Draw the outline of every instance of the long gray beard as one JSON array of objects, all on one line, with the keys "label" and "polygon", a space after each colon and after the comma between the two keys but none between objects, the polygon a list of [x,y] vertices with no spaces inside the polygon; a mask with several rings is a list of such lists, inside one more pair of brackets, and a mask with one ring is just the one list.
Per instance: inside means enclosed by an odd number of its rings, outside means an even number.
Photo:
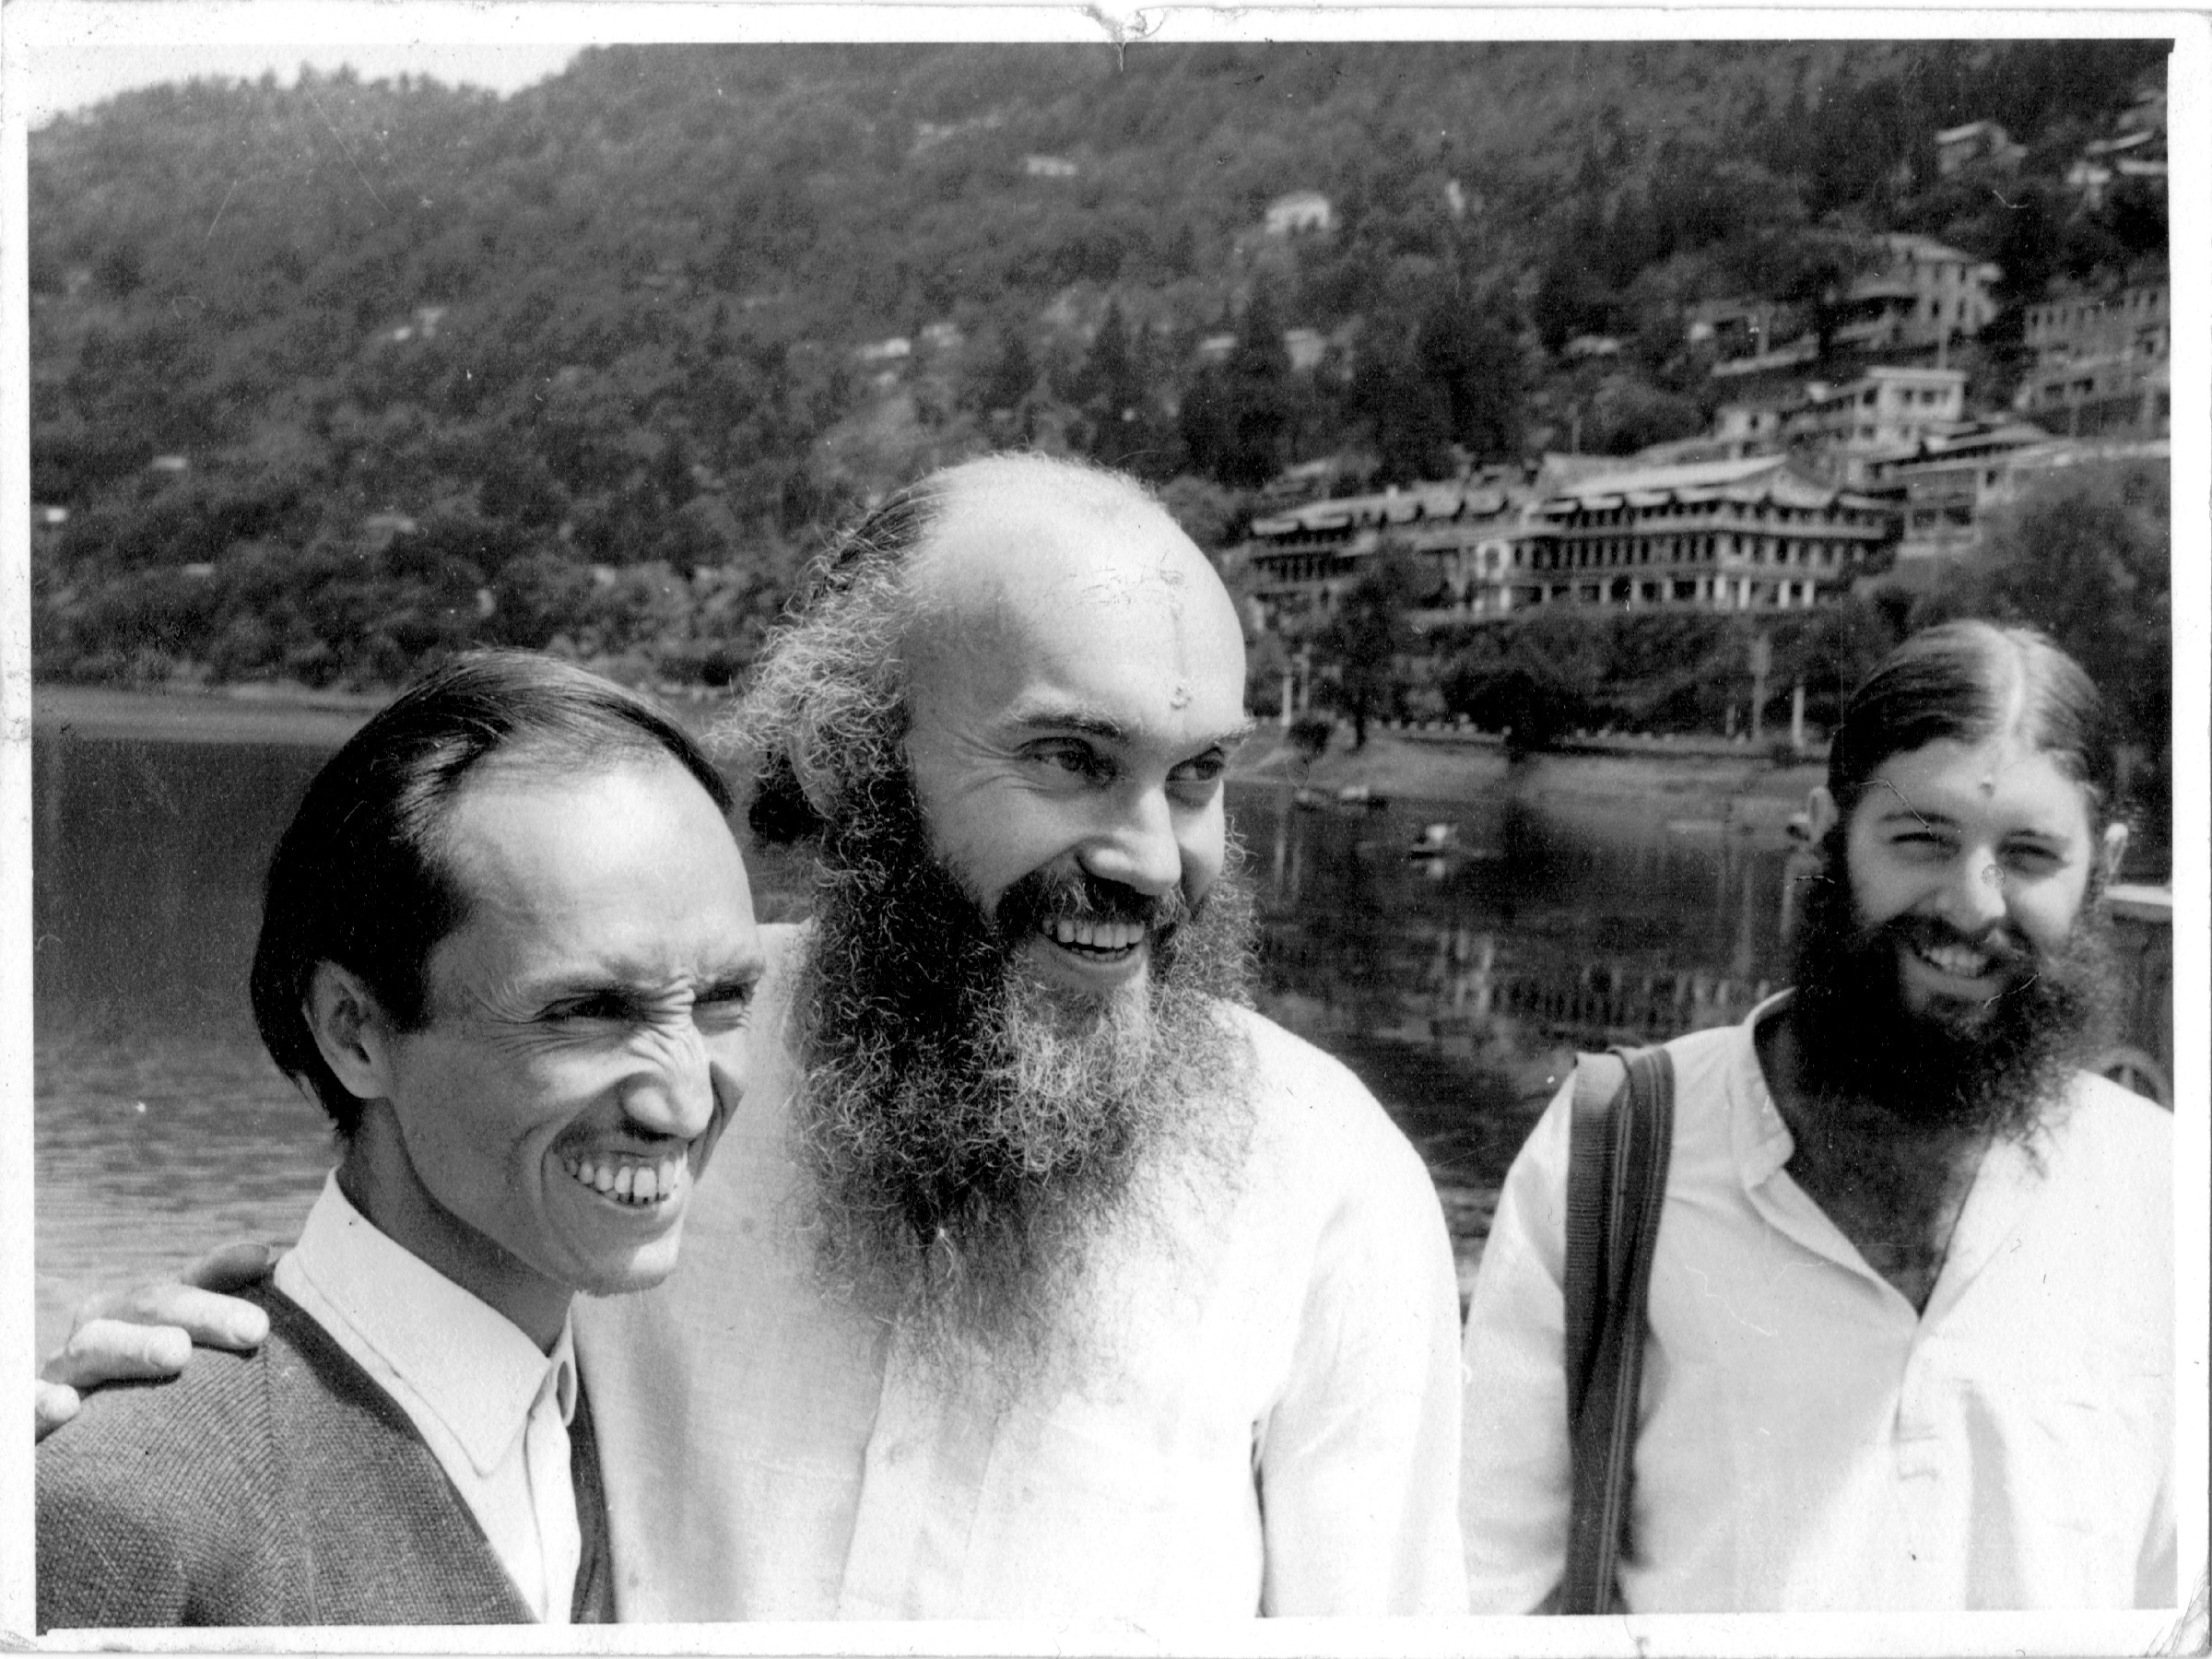
[{"label": "long gray beard", "polygon": [[1231,871],[1194,915],[1171,900],[1171,930],[1154,945],[1152,972],[1106,999],[1082,998],[1033,980],[1018,959],[1023,930],[1002,928],[934,857],[911,790],[901,777],[879,783],[867,807],[827,836],[818,869],[815,924],[798,992],[806,1072],[797,1115],[803,1159],[813,1179],[817,1264],[830,1288],[898,1326],[906,1359],[942,1382],[1007,1399],[1107,1370],[1112,1356],[1098,1339],[1112,1300],[1103,1269],[1117,1244],[1170,1242],[1192,1207],[1232,1192],[1251,1128],[1247,1043],[1220,1005],[1247,1002],[1253,904]]}]

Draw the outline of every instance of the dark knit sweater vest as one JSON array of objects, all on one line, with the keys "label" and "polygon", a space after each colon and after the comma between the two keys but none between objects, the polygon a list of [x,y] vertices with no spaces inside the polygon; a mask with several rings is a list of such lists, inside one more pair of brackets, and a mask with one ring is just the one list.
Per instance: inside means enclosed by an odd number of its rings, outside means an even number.
[{"label": "dark knit sweater vest", "polygon": [[[270,1314],[270,1338],[250,1356],[197,1348],[182,1377],[159,1383],[121,1385],[89,1396],[83,1416],[42,1442],[37,1455],[37,1619],[40,1630],[90,1627],[529,1623],[533,1617],[462,1499],[400,1406],[299,1306],[267,1285],[248,1294]],[[588,1407],[581,1389],[571,1437],[582,1553],[574,1613],[579,1623],[611,1620],[614,1610],[602,1491]]]}]

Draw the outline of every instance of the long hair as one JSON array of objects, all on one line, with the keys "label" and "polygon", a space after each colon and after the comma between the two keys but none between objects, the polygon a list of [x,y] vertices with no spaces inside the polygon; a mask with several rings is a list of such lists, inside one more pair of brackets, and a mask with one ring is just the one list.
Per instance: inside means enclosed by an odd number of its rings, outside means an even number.
[{"label": "long hair", "polygon": [[1847,823],[1876,771],[1889,759],[1940,740],[1976,744],[2010,732],[2084,787],[2095,831],[2122,814],[2117,729],[2103,698],[2082,668],[2041,632],[2030,628],[1964,619],[1927,629],[1902,643],[1850,697],[1830,746],[1827,783],[1841,820]]}]

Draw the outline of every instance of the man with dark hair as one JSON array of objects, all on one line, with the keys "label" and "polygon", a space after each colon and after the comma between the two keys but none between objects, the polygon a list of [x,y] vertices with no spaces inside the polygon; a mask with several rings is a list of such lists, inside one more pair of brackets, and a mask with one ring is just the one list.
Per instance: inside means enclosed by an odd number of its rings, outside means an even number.
[{"label": "man with dark hair", "polygon": [[[2033,631],[1969,621],[1929,630],[1902,645],[1849,700],[1809,816],[1822,856],[1795,942],[1795,984],[1739,1025],[1669,1043],[1677,1084],[1672,1154],[1654,1254],[1619,1592],[1630,1610],[1920,1610],[2175,1605],[2171,1118],[2157,1107],[2079,1068],[2098,1046],[2111,980],[2099,897],[2125,849],[2112,733],[2097,692],[2075,663]],[[1559,1583],[1567,1548],[1570,1463],[1562,1368],[1564,1214],[1571,1101],[1564,1092],[1535,1131],[1510,1175],[1468,1314],[1465,1515],[1473,1598],[1480,1610],[1527,1611]]]},{"label": "man with dark hair", "polygon": [[614,1616],[614,1580],[589,1409],[569,1326],[572,1297],[641,1290],[671,1271],[696,1180],[742,1087],[746,1012],[762,965],[725,784],[689,736],[638,698],[582,671],[520,654],[489,654],[436,672],[370,721],[317,775],[272,859],[252,982],[254,1013],[269,1053],[330,1112],[342,1152],[295,1246],[248,1296],[266,1317],[267,1339],[253,1355],[203,1355],[174,1382],[96,1395],[79,1426],[41,1444],[38,1470],[38,1623],[54,1627],[603,1620]]},{"label": "man with dark hair", "polygon": [[1348,1071],[1252,1012],[1243,987],[1251,917],[1224,818],[1223,772],[1246,724],[1242,631],[1219,577],[1160,506],[1123,476],[1020,455],[953,466],[892,499],[842,542],[768,653],[734,729],[760,759],[755,828],[813,848],[814,921],[768,931],[749,1103],[694,1208],[688,1264],[656,1292],[579,1308],[578,1347],[594,1386],[624,1619],[1105,1618],[1455,1612],[1466,1605],[1456,1512],[1459,1411],[1456,1279],[1440,1206],[1420,1159]]}]

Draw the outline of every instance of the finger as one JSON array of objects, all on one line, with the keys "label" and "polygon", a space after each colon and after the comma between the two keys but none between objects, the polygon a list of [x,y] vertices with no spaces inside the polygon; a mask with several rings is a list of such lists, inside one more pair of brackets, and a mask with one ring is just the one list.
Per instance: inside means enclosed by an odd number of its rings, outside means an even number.
[{"label": "finger", "polygon": [[81,1305],[76,1314],[77,1332],[95,1324],[181,1328],[193,1342],[242,1351],[256,1347],[267,1335],[267,1318],[261,1309],[233,1297],[176,1282],[99,1295]]},{"label": "finger", "polygon": [[36,1382],[36,1438],[41,1441],[55,1429],[73,1418],[80,1408],[80,1399],[76,1390],[71,1387],[41,1380]]},{"label": "finger", "polygon": [[83,1390],[111,1382],[172,1376],[182,1370],[189,1358],[193,1340],[187,1332],[177,1327],[95,1319],[74,1331],[62,1349],[47,1360],[39,1373],[45,1382]]},{"label": "finger", "polygon": [[182,1277],[184,1284],[210,1291],[233,1293],[263,1282],[273,1270],[279,1248],[252,1241],[229,1244],[217,1249],[188,1268]]}]

